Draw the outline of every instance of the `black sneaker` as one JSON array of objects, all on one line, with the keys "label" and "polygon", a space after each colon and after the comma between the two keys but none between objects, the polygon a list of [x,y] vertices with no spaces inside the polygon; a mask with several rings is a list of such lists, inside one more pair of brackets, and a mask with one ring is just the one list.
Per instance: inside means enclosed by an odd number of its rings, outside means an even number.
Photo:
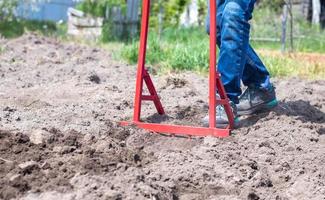
[{"label": "black sneaker", "polygon": [[[229,121],[224,107],[223,105],[218,105],[216,108],[216,128],[225,128],[229,125]],[[231,105],[234,116],[235,122],[235,127],[238,127],[239,123],[239,118],[237,114],[237,109],[236,104],[235,104],[231,101],[230,100],[230,105]],[[203,118],[202,121],[203,126],[208,127],[209,125],[209,116],[207,116]]]},{"label": "black sneaker", "polygon": [[250,115],[263,110],[270,109],[278,105],[278,101],[277,101],[275,92],[275,88],[272,84],[269,88],[266,88],[254,86],[249,86],[245,91],[240,97],[239,100],[239,104],[237,104],[237,109],[238,115],[242,116],[243,115]]}]

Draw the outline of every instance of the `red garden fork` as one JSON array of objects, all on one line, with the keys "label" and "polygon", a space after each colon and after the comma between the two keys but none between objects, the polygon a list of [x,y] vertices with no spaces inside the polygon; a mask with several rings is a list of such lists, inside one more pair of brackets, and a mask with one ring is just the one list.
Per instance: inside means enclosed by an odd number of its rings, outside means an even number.
[{"label": "red garden fork", "polygon": [[[231,107],[219,74],[216,69],[216,23],[217,19],[216,16],[217,6],[215,0],[210,0],[210,14],[211,12],[210,21],[210,59],[209,82],[209,127],[199,127],[175,125],[141,122],[141,109],[142,101],[153,101],[158,113],[164,116],[165,112],[148,71],[145,69],[146,52],[147,48],[148,26],[150,13],[150,0],[143,0],[141,31],[137,73],[134,109],[133,121],[129,122],[121,122],[122,125],[132,125],[157,133],[163,133],[180,135],[199,136],[205,136],[226,137],[230,135],[230,133],[234,126],[234,118]],[[229,124],[225,129],[216,128],[216,105],[223,105],[228,116]],[[143,93],[143,82],[147,85],[148,90],[150,94],[145,96]],[[216,99],[216,94],[217,90],[220,98]]]}]

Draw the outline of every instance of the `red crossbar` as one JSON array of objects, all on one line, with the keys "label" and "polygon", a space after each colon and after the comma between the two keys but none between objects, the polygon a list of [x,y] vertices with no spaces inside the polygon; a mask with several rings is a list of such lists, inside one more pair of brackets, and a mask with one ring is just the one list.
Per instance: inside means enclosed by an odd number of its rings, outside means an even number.
[{"label": "red crossbar", "polygon": [[170,134],[185,135],[198,136],[202,137],[205,136],[224,137],[228,137],[230,134],[230,129],[209,128],[201,127],[182,126],[178,125],[159,124],[155,123],[135,122],[127,122],[125,121],[120,123],[121,125],[126,126],[134,125],[138,127],[139,128],[145,129],[153,132],[154,133],[165,133]]},{"label": "red crossbar", "polygon": [[[150,0],[143,0],[142,16],[139,53],[136,86],[134,106],[133,122],[121,122],[121,125],[134,125],[140,128],[149,130],[154,132],[163,133],[187,135],[200,136],[207,136],[209,135],[219,137],[225,137],[229,136],[231,130],[234,126],[234,118],[231,107],[219,74],[216,68],[216,37],[217,33],[216,24],[217,20],[216,16],[217,6],[215,0],[210,0],[210,55],[209,90],[209,128],[184,126],[149,123],[141,122],[141,109],[142,101],[153,101],[158,113],[162,115],[165,114],[164,110],[149,73],[145,68],[145,63],[147,47],[147,42],[150,11]],[[220,129],[216,128],[216,105],[224,105],[229,121],[229,126],[224,129]],[[143,81],[146,84],[150,95],[143,95]],[[220,97],[220,99],[216,99],[216,94],[217,90]]]}]

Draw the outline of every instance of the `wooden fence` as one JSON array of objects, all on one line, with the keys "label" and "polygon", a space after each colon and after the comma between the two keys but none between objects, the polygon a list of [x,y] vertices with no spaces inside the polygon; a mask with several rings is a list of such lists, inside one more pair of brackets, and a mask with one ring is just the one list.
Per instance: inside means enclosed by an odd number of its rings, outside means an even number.
[{"label": "wooden fence", "polygon": [[115,6],[111,8],[108,7],[106,10],[106,17],[105,15],[106,20],[112,24],[112,32],[115,36],[120,38],[124,36],[126,33],[129,37],[133,37],[138,34],[139,13],[139,1],[141,0],[127,0],[127,4],[126,15],[122,12],[122,10],[121,6]]},{"label": "wooden fence", "polygon": [[123,13],[121,6],[106,7],[105,18],[97,18],[89,17],[80,11],[73,9],[69,9],[68,13],[69,19],[68,25],[69,23],[68,33],[72,35],[84,37],[92,39],[97,38],[102,34],[102,28],[105,21],[111,25],[110,32],[114,37],[119,38],[125,37],[132,38],[138,34],[139,14],[139,6],[140,0],[127,0],[127,4],[126,13]]}]

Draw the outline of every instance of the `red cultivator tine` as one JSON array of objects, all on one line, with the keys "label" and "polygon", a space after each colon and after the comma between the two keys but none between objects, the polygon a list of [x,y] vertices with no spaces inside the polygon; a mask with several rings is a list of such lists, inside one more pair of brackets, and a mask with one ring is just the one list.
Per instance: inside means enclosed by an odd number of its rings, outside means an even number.
[{"label": "red cultivator tine", "polygon": [[[165,113],[162,105],[151,78],[145,67],[145,63],[147,43],[150,9],[150,0],[143,0],[142,19],[138,63],[135,98],[133,122],[121,122],[121,125],[134,125],[140,128],[149,130],[153,132],[195,136],[205,136],[226,137],[230,135],[230,131],[234,126],[234,119],[227,95],[216,68],[216,37],[217,33],[216,26],[217,19],[216,18],[217,5],[215,0],[210,0],[210,11],[211,15],[210,30],[210,62],[209,95],[209,128],[185,126],[150,123],[141,122],[141,109],[142,101],[153,101],[158,113],[162,115]],[[226,129],[220,129],[216,128],[216,106],[221,104],[225,106],[225,109],[230,123]],[[143,95],[143,81],[147,85],[150,95]],[[221,98],[216,100],[216,90]]]},{"label": "red cultivator tine", "polygon": [[215,120],[216,112],[216,85],[219,79],[217,81],[216,72],[216,46],[217,42],[216,33],[217,29],[216,28],[216,1],[214,0],[210,0],[210,52],[210,58],[209,79],[209,127],[212,128],[216,127],[216,118]]},{"label": "red cultivator tine", "polygon": [[150,4],[150,0],[143,0],[142,20],[141,25],[140,46],[138,58],[138,65],[137,74],[136,87],[134,109],[134,115],[133,119],[136,123],[140,121],[141,109],[141,104],[143,88],[143,82],[145,67],[146,50],[147,46],[148,28],[149,24]]}]

